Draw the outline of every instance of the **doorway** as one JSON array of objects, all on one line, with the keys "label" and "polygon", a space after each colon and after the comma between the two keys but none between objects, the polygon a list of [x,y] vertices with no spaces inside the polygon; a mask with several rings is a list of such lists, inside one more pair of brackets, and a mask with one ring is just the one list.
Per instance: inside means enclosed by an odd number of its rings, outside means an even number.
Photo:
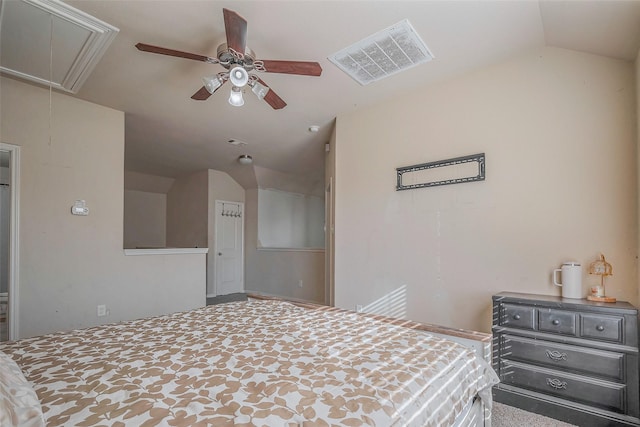
[{"label": "doorway", "polygon": [[231,202],[215,200],[215,245],[214,280],[213,289],[208,290],[208,296],[216,296],[244,292],[244,239],[243,235],[244,223],[244,203],[236,202]]},{"label": "doorway", "polygon": [[18,258],[19,254],[18,245],[19,195],[19,147],[11,144],[0,143],[0,341],[13,340],[18,338]]}]

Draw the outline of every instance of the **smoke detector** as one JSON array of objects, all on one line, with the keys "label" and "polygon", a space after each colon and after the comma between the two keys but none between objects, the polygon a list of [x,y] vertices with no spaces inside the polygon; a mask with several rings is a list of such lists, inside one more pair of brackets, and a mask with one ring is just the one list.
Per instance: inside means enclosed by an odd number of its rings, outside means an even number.
[{"label": "smoke detector", "polygon": [[407,19],[374,34],[328,57],[329,60],[363,86],[368,84],[429,61],[435,57],[433,55]]}]

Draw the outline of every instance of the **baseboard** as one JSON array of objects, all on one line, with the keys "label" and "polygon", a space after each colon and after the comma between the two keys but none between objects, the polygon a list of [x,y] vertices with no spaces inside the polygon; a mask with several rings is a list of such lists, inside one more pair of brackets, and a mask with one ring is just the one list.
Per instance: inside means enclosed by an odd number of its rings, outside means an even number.
[{"label": "baseboard", "polygon": [[244,292],[250,295],[252,294],[258,296],[262,296],[268,298],[273,298],[302,303],[308,303],[320,305],[326,305],[322,302],[292,297],[273,294],[267,293],[260,291],[256,291],[245,289]]}]

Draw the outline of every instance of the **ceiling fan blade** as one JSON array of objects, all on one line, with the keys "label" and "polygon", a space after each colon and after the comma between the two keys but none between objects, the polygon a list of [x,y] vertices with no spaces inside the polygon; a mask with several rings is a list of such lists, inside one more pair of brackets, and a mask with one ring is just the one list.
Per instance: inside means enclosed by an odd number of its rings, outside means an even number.
[{"label": "ceiling fan blade", "polygon": [[200,61],[213,63],[217,63],[219,61],[217,59],[201,55],[180,51],[146,44],[142,43],[138,43],[134,46],[139,50],[147,52],[161,54],[171,56],[178,57]]},{"label": "ceiling fan blade", "polygon": [[320,76],[322,72],[322,69],[319,63],[315,62],[303,61],[271,60],[261,60],[264,66],[265,72],[290,74],[316,76]]},{"label": "ceiling fan blade", "polygon": [[191,96],[191,99],[202,101],[207,100],[211,95],[211,94],[204,86],[198,90],[195,94]]},{"label": "ceiling fan blade", "polygon": [[227,46],[240,54],[244,55],[246,47],[247,21],[235,12],[228,9],[223,9],[225,29],[226,32]]},{"label": "ceiling fan blade", "polygon": [[267,93],[264,97],[264,101],[268,103],[272,108],[277,110],[283,108],[287,105],[285,101],[276,94],[262,79],[258,78],[258,82],[269,89]]}]

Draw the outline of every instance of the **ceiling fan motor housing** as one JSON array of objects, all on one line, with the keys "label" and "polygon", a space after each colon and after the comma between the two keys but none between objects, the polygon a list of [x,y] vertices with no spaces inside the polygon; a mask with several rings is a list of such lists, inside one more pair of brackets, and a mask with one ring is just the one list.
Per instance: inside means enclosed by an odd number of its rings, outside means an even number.
[{"label": "ceiling fan motor housing", "polygon": [[243,57],[239,59],[233,54],[226,43],[223,43],[218,46],[217,51],[217,57],[221,65],[227,69],[233,68],[233,65],[238,65],[242,66],[245,70],[250,71],[254,69],[253,63],[255,60],[255,52],[250,49],[251,48],[246,47]]}]

